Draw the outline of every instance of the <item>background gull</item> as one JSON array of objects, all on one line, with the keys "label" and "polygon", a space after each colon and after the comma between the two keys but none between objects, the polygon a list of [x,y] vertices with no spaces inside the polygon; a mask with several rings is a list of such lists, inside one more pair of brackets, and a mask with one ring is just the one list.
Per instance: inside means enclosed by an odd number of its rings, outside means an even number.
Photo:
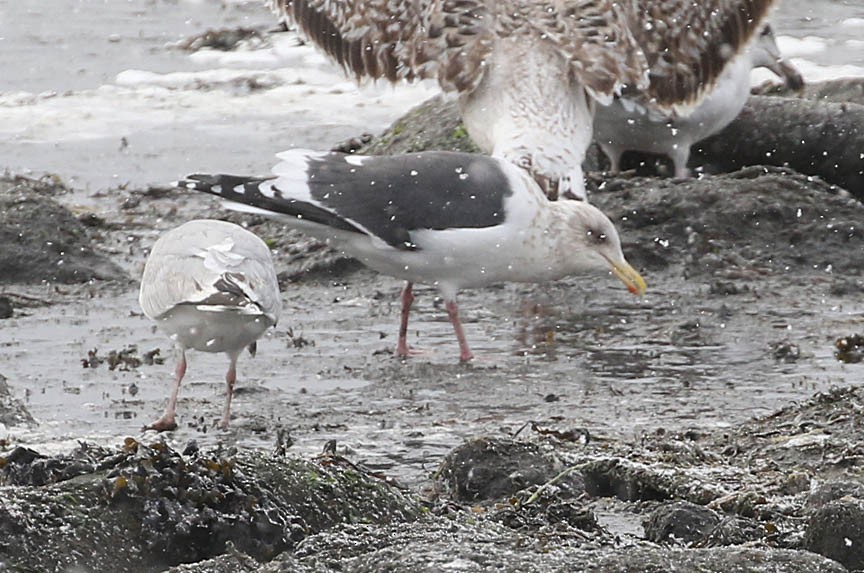
[{"label": "background gull", "polygon": [[611,270],[634,293],[644,293],[644,279],[624,260],[616,227],[602,212],[587,203],[570,201],[550,203],[527,172],[502,160],[475,154],[440,152],[371,157],[292,149],[277,155],[282,161],[273,168],[274,177],[242,177],[227,175],[194,175],[176,184],[181,187],[210,193],[241,204],[233,207],[276,218],[327,242],[377,271],[406,280],[396,354],[405,357],[409,352],[406,338],[408,317],[413,299],[413,282],[435,284],[441,293],[460,345],[460,361],[472,358],[459,318],[456,296],[459,289],[479,287],[506,281],[525,282],[550,281],[581,272]]},{"label": "background gull", "polygon": [[437,80],[443,90],[457,93],[465,126],[480,149],[530,170],[549,196],[586,197],[581,165],[591,140],[593,112],[597,103],[608,104],[616,94],[643,93],[645,107],[660,112],[685,114],[694,109],[761,25],[774,0],[559,0],[551,3],[534,0],[418,0],[406,3],[387,0],[271,0],[271,4],[284,20],[294,22],[315,43],[358,78],[385,78],[391,81],[425,78]]},{"label": "background gull", "polygon": [[790,88],[797,90],[803,87],[803,78],[796,68],[782,58],[770,26],[766,25],[726,67],[713,87],[694,110],[686,114],[662,113],[639,104],[638,98],[616,97],[610,105],[597,107],[594,123],[594,138],[610,160],[612,174],[619,172],[621,156],[629,150],[666,155],[672,159],[675,177],[682,178],[689,176],[687,165],[692,145],[718,132],[737,117],[750,95],[750,71],[755,68],[766,67],[782,78]]},{"label": "background gull", "polygon": [[176,429],[175,410],[179,389],[187,368],[186,349],[228,354],[230,362],[226,377],[226,401],[220,425],[224,430],[230,422],[230,408],[236,376],[236,361],[245,347],[254,355],[258,338],[270,327],[275,325],[281,310],[281,298],[269,248],[257,236],[235,224],[216,220],[193,220],[163,234],[153,246],[142,276],[139,301],[144,313],[172,338],[180,352],[173,389],[163,416],[145,428],[161,431]]}]

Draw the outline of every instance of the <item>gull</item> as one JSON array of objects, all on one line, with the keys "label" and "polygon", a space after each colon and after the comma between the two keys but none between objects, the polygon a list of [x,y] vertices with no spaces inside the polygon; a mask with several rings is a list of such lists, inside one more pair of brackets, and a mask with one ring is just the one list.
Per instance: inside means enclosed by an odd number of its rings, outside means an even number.
[{"label": "gull", "polygon": [[294,23],[310,39],[359,80],[384,78],[390,81],[434,79],[445,92],[456,93],[465,128],[482,151],[528,169],[550,197],[587,198],[581,165],[592,139],[593,114],[597,104],[608,105],[617,94],[645,93],[645,105],[658,113],[687,114],[709,93],[726,67],[757,32],[775,0],[501,0],[270,0],[271,6],[285,23]]},{"label": "gull", "polygon": [[145,266],[140,288],[139,303],[145,315],[170,336],[178,348],[180,356],[176,368],[173,390],[163,416],[144,428],[160,431],[176,429],[175,410],[179,389],[187,368],[186,349],[227,354],[230,362],[226,377],[226,400],[220,427],[227,430],[230,419],[230,408],[236,376],[236,363],[241,352],[246,347],[254,357],[257,339],[270,327],[276,324],[281,308],[279,288],[269,248],[254,234],[235,224],[217,220],[193,220],[163,234],[153,246]]},{"label": "gull", "polygon": [[659,113],[641,105],[638,100],[624,97],[617,98],[608,106],[597,106],[594,122],[594,138],[610,161],[612,173],[619,173],[621,156],[629,150],[666,155],[672,159],[676,179],[689,177],[687,165],[692,145],[718,132],[735,119],[743,108],[750,94],[750,71],[755,68],[766,67],[783,79],[794,91],[803,88],[803,78],[796,68],[782,58],[770,25],[765,25],[759,35],[752,39],[744,51],[738,54],[726,67],[711,90],[694,110],[684,115]]},{"label": "gull", "polygon": [[408,356],[407,329],[415,282],[435,285],[441,294],[460,347],[459,359],[464,362],[473,358],[460,321],[456,299],[458,291],[507,281],[520,282],[548,281],[583,272],[610,270],[635,294],[643,294],[646,287],[641,275],[624,259],[618,233],[609,218],[590,204],[579,201],[550,202],[529,173],[505,160],[476,154],[445,152],[429,152],[391,156],[365,156],[297,149],[281,153],[270,177],[196,174],[174,184],[178,187],[211,193],[229,201],[228,207],[276,218],[325,242],[379,272],[405,280],[396,355]]}]

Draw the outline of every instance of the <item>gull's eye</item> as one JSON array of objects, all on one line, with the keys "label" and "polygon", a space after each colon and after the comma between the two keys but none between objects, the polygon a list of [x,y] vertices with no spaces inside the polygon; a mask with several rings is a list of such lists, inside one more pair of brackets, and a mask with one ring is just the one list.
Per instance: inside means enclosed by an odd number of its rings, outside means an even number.
[{"label": "gull's eye", "polygon": [[607,235],[599,231],[592,229],[588,229],[587,234],[589,241],[593,244],[597,244],[597,245],[605,243],[607,240]]}]

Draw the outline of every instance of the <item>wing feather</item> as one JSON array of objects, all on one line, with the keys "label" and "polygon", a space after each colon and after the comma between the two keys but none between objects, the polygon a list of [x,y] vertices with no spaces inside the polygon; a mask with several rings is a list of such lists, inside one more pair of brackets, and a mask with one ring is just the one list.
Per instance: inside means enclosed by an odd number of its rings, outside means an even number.
[{"label": "wing feather", "polygon": [[645,54],[649,68],[650,87],[641,95],[642,103],[657,109],[685,114],[696,106],[713,87],[726,66],[750,41],[761,28],[775,0],[702,0],[696,3],[691,0],[629,0],[625,6],[629,27]]},{"label": "wing feather", "polygon": [[158,318],[179,304],[208,305],[218,309],[254,314],[265,314],[275,322],[279,315],[281,304],[275,270],[271,260],[269,250],[261,240],[238,226],[218,221],[194,221],[167,232],[156,242],[145,266],[139,300],[144,311],[150,318]]},{"label": "wing feather", "polygon": [[271,5],[283,19],[296,23],[308,37],[357,78],[398,80],[436,79],[445,91],[471,92],[483,78],[485,62],[497,39],[524,34],[528,45],[538,40],[550,43],[571,64],[571,72],[593,97],[605,103],[615,93],[637,94],[645,105],[666,111],[684,111],[694,108],[715,83],[728,62],[751,40],[776,0],[558,0],[554,2],[498,0],[271,0]]}]

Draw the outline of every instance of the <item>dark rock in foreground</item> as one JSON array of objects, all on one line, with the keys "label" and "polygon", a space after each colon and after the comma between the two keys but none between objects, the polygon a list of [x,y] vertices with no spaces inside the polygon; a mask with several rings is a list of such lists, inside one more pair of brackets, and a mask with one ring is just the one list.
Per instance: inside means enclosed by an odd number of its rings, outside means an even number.
[{"label": "dark rock in foreground", "polygon": [[[453,499],[466,502],[505,498],[531,486],[540,485],[552,479],[564,469],[564,465],[549,452],[543,452],[536,444],[489,438],[479,438],[466,442],[448,455],[438,473]],[[583,489],[582,483],[573,483],[574,479],[567,479],[562,485],[578,492]]]},{"label": "dark rock in foreground", "polygon": [[806,549],[838,561],[851,570],[861,570],[864,566],[864,504],[859,500],[846,498],[830,502],[819,508],[811,515],[804,541],[804,545]]},{"label": "dark rock in foreground", "polygon": [[203,573],[213,571],[246,571],[258,573],[323,572],[381,573],[385,572],[424,573],[443,571],[474,572],[494,571],[504,573],[644,573],[696,572],[705,573],[841,573],[847,570],[835,562],[814,554],[782,549],[734,547],[690,550],[681,550],[635,545],[586,551],[558,539],[536,543],[489,524],[469,524],[462,520],[429,519],[402,526],[341,526],[303,541],[294,555],[284,554],[254,570],[248,561],[237,555],[193,566],[171,569],[172,573]]},{"label": "dark rock in foreground", "polygon": [[120,450],[89,449],[82,455],[54,464],[34,452],[17,450],[0,460],[3,483],[20,483],[29,465],[40,464],[50,470],[35,472],[35,482],[54,481],[43,486],[5,486],[0,489],[0,566],[14,570],[65,571],[74,566],[93,572],[136,571],[158,571],[179,563],[200,561],[224,553],[230,544],[258,560],[268,560],[293,547],[306,536],[340,523],[403,522],[415,519],[421,510],[415,500],[335,456],[312,461],[230,451],[198,452],[182,455],[161,442],[148,447],[129,438]]},{"label": "dark rock in foreground", "polygon": [[108,280],[124,280],[128,278],[121,268],[93,250],[86,227],[67,210],[50,197],[59,185],[23,178],[0,178],[0,250],[0,283],[36,283],[43,282],[82,283],[93,279]]},{"label": "dark rock in foreground", "polygon": [[720,517],[713,511],[703,506],[687,502],[677,502],[658,507],[649,517],[644,525],[646,538],[657,543],[664,543],[677,542],[687,544],[703,539],[720,523]]},{"label": "dark rock in foreground", "polygon": [[[451,490],[473,483],[459,499],[420,500],[334,454],[307,460],[225,450],[200,451],[191,446],[182,455],[161,442],[146,446],[130,438],[117,450],[84,445],[66,456],[47,457],[21,446],[0,459],[0,564],[10,570],[63,571],[76,566],[94,572],[123,571],[228,572],[351,572],[503,571],[604,573],[690,571],[709,573],[838,573],[846,569],[817,552],[855,567],[860,566],[860,501],[846,497],[860,491],[858,458],[835,459],[830,441],[847,450],[858,426],[835,424],[834,436],[823,435],[819,456],[806,447],[809,428],[789,420],[842,420],[861,411],[862,391],[846,388],[742,425],[739,435],[648,436],[638,445],[612,440],[585,443],[548,430],[529,441],[485,438],[470,440],[450,453],[437,477],[450,481]],[[595,516],[612,502],[633,515],[654,515],[643,536],[613,532]],[[818,497],[809,493],[810,482],[832,474],[835,463],[843,463],[849,479]],[[506,484],[483,493],[489,503],[476,505],[483,484]],[[685,542],[687,549],[666,547]],[[539,466],[529,477],[527,465]]]}]

